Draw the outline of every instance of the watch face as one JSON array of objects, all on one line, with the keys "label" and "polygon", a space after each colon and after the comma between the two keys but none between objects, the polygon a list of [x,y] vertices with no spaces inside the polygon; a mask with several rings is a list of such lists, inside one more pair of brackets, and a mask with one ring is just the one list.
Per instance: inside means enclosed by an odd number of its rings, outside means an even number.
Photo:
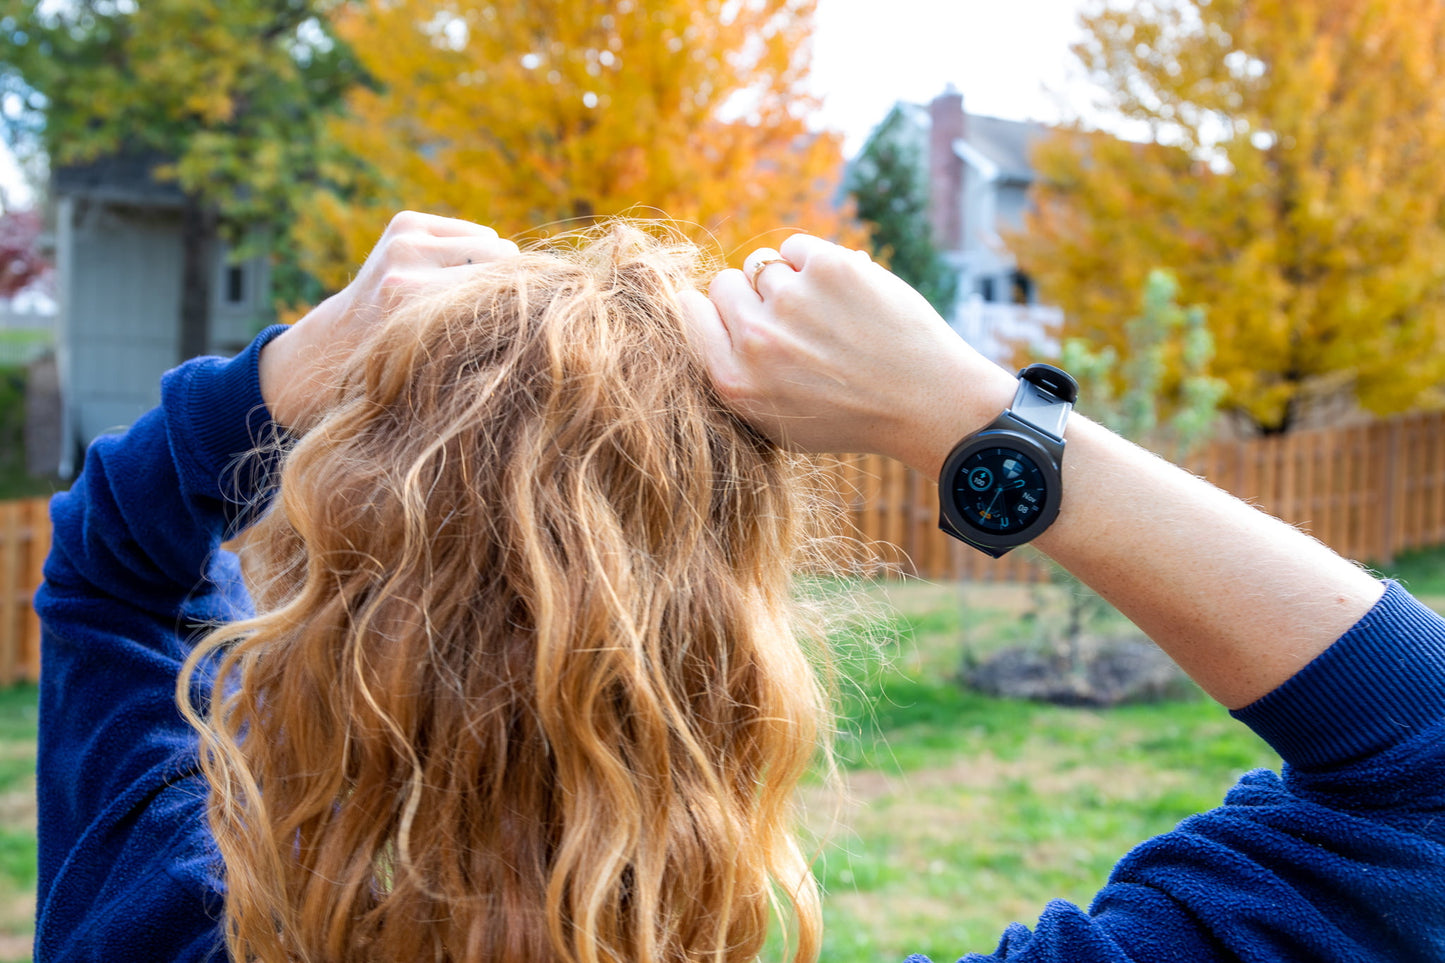
[{"label": "watch face", "polygon": [[960,464],[954,476],[953,489],[954,504],[964,520],[982,531],[1004,535],[1026,529],[1038,519],[1045,505],[1047,493],[1045,476],[1032,457],[1016,449],[1007,447],[985,447],[970,453]]}]

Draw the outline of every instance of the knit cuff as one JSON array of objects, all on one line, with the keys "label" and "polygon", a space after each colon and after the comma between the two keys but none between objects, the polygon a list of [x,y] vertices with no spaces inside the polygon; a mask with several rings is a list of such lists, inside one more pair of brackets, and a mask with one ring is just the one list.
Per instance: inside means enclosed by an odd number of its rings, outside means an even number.
[{"label": "knit cuff", "polygon": [[1231,713],[1268,742],[1289,765],[1302,769],[1342,765],[1400,744],[1445,716],[1445,621],[1412,597],[1398,583],[1388,582],[1383,597],[1342,637],[1281,686],[1255,702]]},{"label": "knit cuff", "polygon": [[[162,404],[166,412],[173,456],[183,487],[199,495],[226,501],[229,515],[234,517],[240,507],[250,504],[265,487],[277,452],[278,430],[261,394],[258,367],[261,348],[287,329],[287,325],[272,325],[261,332],[244,351],[229,360],[212,357],[194,359],[167,373],[162,380]],[[261,452],[261,462],[249,461],[246,456]]]}]

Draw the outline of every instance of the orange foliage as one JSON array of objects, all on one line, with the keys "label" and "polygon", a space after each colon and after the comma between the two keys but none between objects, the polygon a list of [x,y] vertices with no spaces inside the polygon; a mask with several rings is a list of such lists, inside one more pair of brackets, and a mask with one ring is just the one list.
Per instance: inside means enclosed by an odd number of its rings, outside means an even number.
[{"label": "orange foliage", "polygon": [[1149,125],[1157,143],[1135,144],[1067,130],[1038,147],[1037,211],[1013,242],[1021,263],[1037,277],[1045,296],[1065,309],[1070,333],[1123,349],[1123,321],[1135,315],[1147,273],[1165,267],[1180,280],[1180,302],[1204,305],[1217,348],[1213,371],[1230,386],[1226,402],[1269,432],[1287,429],[1314,393],[1349,388],[1363,405],[1384,414],[1439,403],[1445,357],[1438,347],[1445,333],[1445,8],[1435,0],[1183,0],[1101,9],[1084,19],[1087,35],[1076,51],[1116,115]]},{"label": "orange foliage", "polygon": [[834,202],[843,164],[837,135],[809,133],[804,119],[817,104],[802,93],[815,0],[545,0],[477,0],[455,3],[421,0],[374,0],[340,7],[335,26],[376,81],[376,88],[352,93],[348,116],[334,124],[334,137],[373,165],[370,177],[349,180],[310,205],[298,235],[307,268],[331,286],[343,282],[396,209],[408,206],[485,222],[508,236],[581,227],[608,215],[666,216],[693,237],[708,240],[733,264],[762,240],[778,241],[780,225],[856,242],[862,235]]}]

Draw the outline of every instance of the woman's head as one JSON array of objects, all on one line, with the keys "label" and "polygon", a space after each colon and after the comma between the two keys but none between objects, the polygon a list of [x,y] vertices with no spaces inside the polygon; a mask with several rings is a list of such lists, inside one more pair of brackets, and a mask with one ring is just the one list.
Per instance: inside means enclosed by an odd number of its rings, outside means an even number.
[{"label": "woman's head", "polygon": [[582,245],[535,251],[479,271],[463,286],[412,299],[390,315],[339,382],[330,412],[286,454],[276,501],[248,537],[246,562],[259,617],[212,636],[227,652],[206,739],[216,835],[226,860],[232,946],[241,953],[327,959],[542,961],[753,959],[775,899],[793,903],[800,951],[817,952],[816,893],[791,831],[790,794],[814,750],[824,704],[792,625],[788,579],[808,545],[806,500],[795,462],[722,409],[684,332],[680,294],[695,284],[697,252],[619,223]]}]

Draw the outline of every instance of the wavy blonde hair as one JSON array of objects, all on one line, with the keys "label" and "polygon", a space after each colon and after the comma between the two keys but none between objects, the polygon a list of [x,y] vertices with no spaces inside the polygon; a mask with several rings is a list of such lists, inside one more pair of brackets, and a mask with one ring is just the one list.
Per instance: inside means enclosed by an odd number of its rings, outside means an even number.
[{"label": "wavy blonde hair", "polygon": [[821,930],[817,890],[794,833],[793,792],[825,732],[825,697],[794,612],[789,579],[814,543],[807,522],[816,515],[800,464],[723,410],[684,331],[679,293],[693,286],[702,266],[696,249],[617,223],[585,244],[534,251],[393,311],[339,382],[328,415],[285,453],[277,495],[247,538],[244,560],[259,615],[210,634],[188,665],[216,662],[217,682],[206,715],[187,709],[201,732],[212,827],[226,866],[226,939],[235,960],[647,963],[754,960],[778,915],[800,961],[817,957]]}]

